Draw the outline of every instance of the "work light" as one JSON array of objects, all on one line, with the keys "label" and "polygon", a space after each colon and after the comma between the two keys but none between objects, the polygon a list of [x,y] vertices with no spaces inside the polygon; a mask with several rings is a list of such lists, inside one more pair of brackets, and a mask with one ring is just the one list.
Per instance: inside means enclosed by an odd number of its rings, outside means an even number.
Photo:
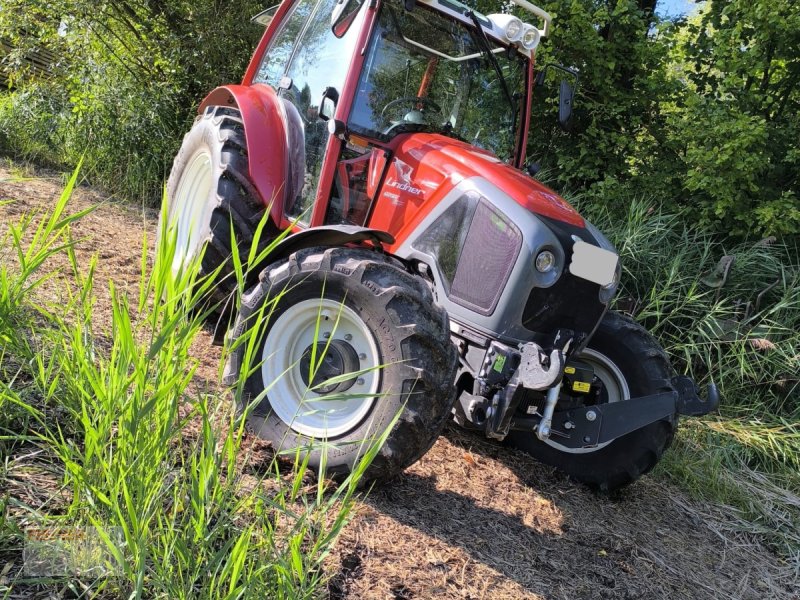
[{"label": "work light", "polygon": [[524,33],[522,34],[521,41],[522,46],[527,50],[531,50],[535,49],[538,45],[540,40],[540,32],[537,28],[532,26],[528,26]]},{"label": "work light", "polygon": [[488,17],[492,22],[496,26],[500,29],[504,37],[510,42],[516,42],[520,40],[524,31],[524,25],[521,20],[509,14],[493,14]]}]

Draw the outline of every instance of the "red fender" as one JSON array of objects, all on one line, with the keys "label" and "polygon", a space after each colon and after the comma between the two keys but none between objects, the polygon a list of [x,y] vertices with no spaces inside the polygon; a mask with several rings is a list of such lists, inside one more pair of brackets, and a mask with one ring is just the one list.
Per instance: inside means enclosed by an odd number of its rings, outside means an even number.
[{"label": "red fender", "polygon": [[251,86],[237,85],[221,86],[212,91],[200,104],[198,113],[202,113],[207,106],[229,106],[238,108],[241,114],[245,131],[249,164],[249,175],[265,207],[270,207],[270,214],[275,225],[279,227],[284,210],[287,176],[287,138],[281,102],[272,88],[263,84],[256,84]]}]

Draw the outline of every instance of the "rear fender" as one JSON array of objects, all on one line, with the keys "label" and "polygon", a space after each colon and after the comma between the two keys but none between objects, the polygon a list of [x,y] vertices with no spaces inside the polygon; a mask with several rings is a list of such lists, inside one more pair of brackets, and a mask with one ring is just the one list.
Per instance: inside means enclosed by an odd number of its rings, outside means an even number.
[{"label": "rear fender", "polygon": [[271,87],[263,84],[257,84],[251,86],[229,85],[216,88],[200,104],[198,112],[202,113],[208,106],[227,106],[236,108],[240,111],[245,131],[249,164],[249,175],[265,207],[271,205],[270,214],[274,224],[279,228],[289,188],[294,186],[287,170],[288,158],[288,148],[291,138],[287,136],[287,118],[284,105]]}]

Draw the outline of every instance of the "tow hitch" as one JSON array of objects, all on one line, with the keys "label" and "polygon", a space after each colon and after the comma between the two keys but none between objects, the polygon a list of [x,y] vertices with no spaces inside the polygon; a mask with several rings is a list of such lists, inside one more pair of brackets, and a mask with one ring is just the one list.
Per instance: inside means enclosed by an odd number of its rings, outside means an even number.
[{"label": "tow hitch", "polygon": [[[487,437],[503,440],[512,427],[512,419],[525,389],[540,390],[547,390],[548,406],[546,414],[551,414],[556,404],[565,362],[565,354],[572,342],[572,332],[563,333],[559,331],[556,335],[551,349],[547,352],[537,344],[530,342],[521,346],[518,354],[512,351],[511,355],[502,354],[507,348],[499,344],[492,344],[503,358],[503,364],[510,363],[508,356],[513,356],[518,364],[506,386],[494,393],[486,411],[485,430]],[[486,400],[473,398],[479,405],[483,405]],[[542,420],[543,427],[547,427],[546,418]]]},{"label": "tow hitch", "polygon": [[[672,381],[675,391],[645,396],[617,402],[580,407],[553,413],[547,437],[557,437],[559,444],[569,448],[582,448],[596,446],[613,440],[660,420],[672,420],[676,413],[688,416],[698,416],[710,413],[718,408],[720,400],[719,392],[715,384],[709,384],[706,399],[701,398],[693,381],[686,376],[675,376]],[[538,437],[543,438],[542,425],[546,419],[517,418],[512,421],[512,430],[535,430]]]}]

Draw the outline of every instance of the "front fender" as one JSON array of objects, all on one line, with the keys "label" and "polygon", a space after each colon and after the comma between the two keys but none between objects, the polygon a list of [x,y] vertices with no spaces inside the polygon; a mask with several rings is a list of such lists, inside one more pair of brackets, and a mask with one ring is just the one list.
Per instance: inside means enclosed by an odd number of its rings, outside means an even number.
[{"label": "front fender", "polygon": [[267,256],[267,261],[273,264],[288,257],[293,253],[304,248],[341,246],[352,243],[361,243],[369,241],[378,246],[382,244],[394,244],[394,236],[382,230],[350,225],[326,225],[303,230],[288,236],[279,243]]},{"label": "front fender", "polygon": [[228,106],[239,110],[242,118],[245,134],[249,164],[249,176],[265,207],[270,207],[270,214],[274,224],[279,228],[287,194],[287,167],[288,161],[286,116],[280,100],[272,88],[262,83],[249,86],[239,85],[228,85],[215,88],[201,103],[198,110],[199,114],[209,106]]}]

